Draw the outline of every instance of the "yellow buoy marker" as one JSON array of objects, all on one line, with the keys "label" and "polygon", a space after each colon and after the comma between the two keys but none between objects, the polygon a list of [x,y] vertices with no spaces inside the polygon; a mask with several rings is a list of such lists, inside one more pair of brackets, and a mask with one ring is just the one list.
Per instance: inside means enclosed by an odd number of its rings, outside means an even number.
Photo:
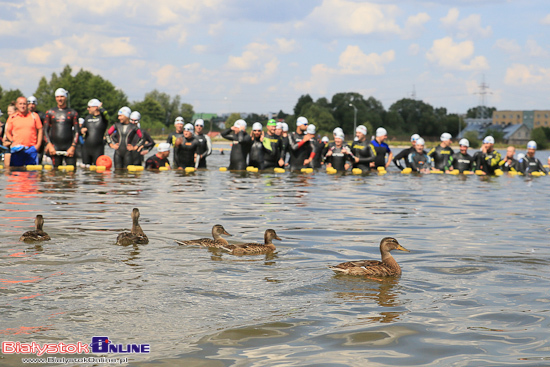
[{"label": "yellow buoy marker", "polygon": [[313,169],[311,168],[302,168],[301,171],[303,173],[312,173],[313,171]]},{"label": "yellow buoy marker", "polygon": [[359,168],[353,168],[352,171],[353,174],[358,175],[360,175],[364,172]]},{"label": "yellow buoy marker", "polygon": [[193,167],[185,167],[185,171],[186,173],[190,173],[195,172],[195,168]]},{"label": "yellow buoy marker", "polygon": [[459,175],[459,173],[460,173],[458,169],[454,169],[454,170],[448,172],[448,174],[455,175]]},{"label": "yellow buoy marker", "polygon": [[58,168],[59,170],[68,171],[74,171],[74,165],[60,165]]},{"label": "yellow buoy marker", "polygon": [[462,172],[464,173],[462,174],[467,175],[471,175],[474,173],[471,171],[466,171],[468,170]]},{"label": "yellow buoy marker", "polygon": [[538,171],[535,171],[531,173],[531,175],[537,177],[543,176],[546,175],[542,172]]},{"label": "yellow buoy marker", "polygon": [[221,167],[220,166],[219,171],[223,172],[227,171],[227,167]]},{"label": "yellow buoy marker", "polygon": [[251,166],[247,166],[246,169],[246,171],[251,172],[256,172],[256,167]]},{"label": "yellow buoy marker", "polygon": [[408,167],[404,168],[401,172],[403,174],[410,174],[412,172],[412,168]]},{"label": "yellow buoy marker", "polygon": [[97,167],[96,165],[90,165],[89,168],[90,171],[96,171]]},{"label": "yellow buoy marker", "polygon": [[167,171],[170,169],[167,167],[159,167],[159,171]]},{"label": "yellow buoy marker", "polygon": [[46,170],[51,170],[53,169],[53,165],[45,165],[42,167]]},{"label": "yellow buoy marker", "polygon": [[0,169],[3,169],[5,167],[2,165],[0,165]]},{"label": "yellow buoy marker", "polygon": [[494,173],[495,173],[496,176],[500,176],[503,175],[503,171],[500,169],[496,169]]},{"label": "yellow buoy marker", "polygon": [[26,168],[26,170],[30,171],[33,170],[42,170],[42,165],[27,165]]},{"label": "yellow buoy marker", "polygon": [[476,170],[475,173],[477,175],[485,175],[484,171],[480,170]]},{"label": "yellow buoy marker", "polygon": [[277,168],[274,168],[274,172],[277,173],[285,173],[285,169],[279,167],[275,167]]}]

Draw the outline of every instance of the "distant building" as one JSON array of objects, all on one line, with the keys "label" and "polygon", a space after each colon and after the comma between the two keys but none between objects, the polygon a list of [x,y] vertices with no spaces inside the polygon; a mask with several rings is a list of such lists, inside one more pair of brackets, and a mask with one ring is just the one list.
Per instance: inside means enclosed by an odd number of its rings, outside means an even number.
[{"label": "distant building", "polygon": [[467,125],[460,133],[457,138],[460,139],[464,137],[467,132],[472,131],[477,132],[477,137],[480,141],[486,136],[494,132],[502,132],[503,136],[503,141],[508,144],[518,144],[516,145],[526,144],[530,139],[532,129],[526,123],[516,124],[509,123],[505,125],[501,124],[492,124],[488,122],[480,123],[475,123],[475,122]]},{"label": "distant building", "polygon": [[524,111],[502,110],[502,111],[493,111],[492,122],[495,125],[501,125],[505,126],[511,124],[515,125],[524,124],[531,129],[539,127],[550,127],[550,110],[530,110]]}]

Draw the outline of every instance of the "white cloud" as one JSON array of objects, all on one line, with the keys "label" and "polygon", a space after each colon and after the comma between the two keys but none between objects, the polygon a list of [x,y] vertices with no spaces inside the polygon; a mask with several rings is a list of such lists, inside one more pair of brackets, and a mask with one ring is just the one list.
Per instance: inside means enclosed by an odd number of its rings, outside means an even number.
[{"label": "white cloud", "polygon": [[550,25],[550,14],[547,15],[543,18],[542,18],[540,22],[545,25]]},{"label": "white cloud", "polygon": [[532,40],[527,40],[526,45],[526,49],[529,56],[534,57],[544,57],[548,56],[548,51],[547,51],[542,47],[534,40],[530,39]]},{"label": "white cloud", "polygon": [[317,6],[303,21],[297,23],[297,28],[301,31],[321,32],[326,34],[345,35],[362,35],[371,34],[376,32],[397,34],[401,31],[399,27],[395,22],[394,18],[398,11],[398,7],[393,5],[381,5],[370,3],[341,0],[324,0],[321,5]]},{"label": "white cloud", "polygon": [[420,50],[420,45],[415,43],[414,43],[409,46],[408,52],[410,55],[415,56],[419,54]]},{"label": "white cloud", "polygon": [[451,8],[446,16],[440,19],[442,24],[445,29],[458,38],[469,39],[479,38],[480,37],[485,38],[492,35],[492,28],[488,26],[484,28],[481,25],[481,16],[478,14],[473,14],[459,21],[459,10],[456,8]]},{"label": "white cloud", "polygon": [[538,66],[530,65],[518,64],[514,64],[506,70],[505,82],[507,85],[518,86],[527,85],[546,84],[550,83],[550,68],[543,68]]},{"label": "white cloud", "polygon": [[424,24],[428,22],[432,18],[426,13],[420,13],[409,17],[406,22],[403,32],[403,38],[414,38],[420,36],[424,29]]},{"label": "white cloud", "polygon": [[445,38],[434,41],[432,47],[426,54],[427,59],[432,62],[445,69],[466,71],[467,70],[480,70],[489,68],[487,60],[484,56],[479,56],[473,57],[474,51],[474,46],[472,41],[464,41],[456,44],[450,37],[445,37]]},{"label": "white cloud", "polygon": [[278,47],[280,53],[290,53],[296,50],[297,49],[297,45],[296,41],[292,39],[278,38],[275,40]]},{"label": "white cloud", "polygon": [[498,39],[495,44],[495,47],[504,51],[510,54],[517,54],[521,52],[521,46],[516,42],[518,41],[510,39],[506,39],[502,38],[504,39]]},{"label": "white cloud", "polygon": [[384,65],[394,60],[395,58],[395,53],[392,49],[381,54],[372,53],[367,55],[362,52],[358,46],[353,46],[349,45],[346,49],[340,56],[338,65],[340,68],[339,73],[344,74],[367,75],[380,75],[385,73]]}]

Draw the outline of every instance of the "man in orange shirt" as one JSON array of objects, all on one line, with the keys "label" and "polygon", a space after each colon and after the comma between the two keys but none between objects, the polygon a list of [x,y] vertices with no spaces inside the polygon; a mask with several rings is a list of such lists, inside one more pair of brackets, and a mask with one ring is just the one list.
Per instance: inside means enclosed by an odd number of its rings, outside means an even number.
[{"label": "man in orange shirt", "polygon": [[16,102],[17,111],[8,118],[6,125],[6,139],[11,142],[11,160],[10,165],[15,166],[34,165],[38,163],[38,154],[43,138],[43,132],[42,123],[37,113],[28,111],[27,100],[25,97],[19,97]]}]

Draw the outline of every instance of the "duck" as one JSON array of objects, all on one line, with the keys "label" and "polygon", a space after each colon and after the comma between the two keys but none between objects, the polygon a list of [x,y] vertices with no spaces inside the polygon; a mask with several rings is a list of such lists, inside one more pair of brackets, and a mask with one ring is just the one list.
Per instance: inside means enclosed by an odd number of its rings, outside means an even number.
[{"label": "duck", "polygon": [[197,245],[205,247],[221,248],[223,246],[230,245],[225,239],[221,237],[222,235],[233,236],[228,233],[222,225],[217,224],[212,227],[212,238],[204,238],[193,240],[182,241],[176,240],[175,242],[181,245]]},{"label": "duck", "polygon": [[138,208],[133,208],[131,216],[133,221],[131,232],[123,232],[118,235],[117,240],[117,244],[125,246],[137,244],[148,244],[148,237],[144,233],[139,223],[140,212]]},{"label": "duck", "polygon": [[51,240],[50,236],[45,232],[44,233],[43,228],[44,220],[42,215],[37,215],[35,219],[35,230],[26,232],[21,236],[19,240],[25,242],[32,242],[47,241]]},{"label": "duck", "polygon": [[264,234],[264,244],[254,243],[248,243],[232,245],[226,245],[221,248],[229,252],[234,255],[244,255],[249,254],[253,255],[260,254],[264,254],[274,252],[276,248],[272,241],[275,239],[281,241],[281,240],[273,229],[267,229]]},{"label": "duck", "polygon": [[401,246],[395,238],[391,237],[384,237],[380,243],[380,249],[382,261],[370,260],[365,260],[345,262],[334,266],[329,266],[329,268],[338,274],[370,276],[384,277],[389,276],[400,276],[402,272],[400,267],[396,261],[390,253],[390,251],[395,250],[410,252],[410,251]]}]

